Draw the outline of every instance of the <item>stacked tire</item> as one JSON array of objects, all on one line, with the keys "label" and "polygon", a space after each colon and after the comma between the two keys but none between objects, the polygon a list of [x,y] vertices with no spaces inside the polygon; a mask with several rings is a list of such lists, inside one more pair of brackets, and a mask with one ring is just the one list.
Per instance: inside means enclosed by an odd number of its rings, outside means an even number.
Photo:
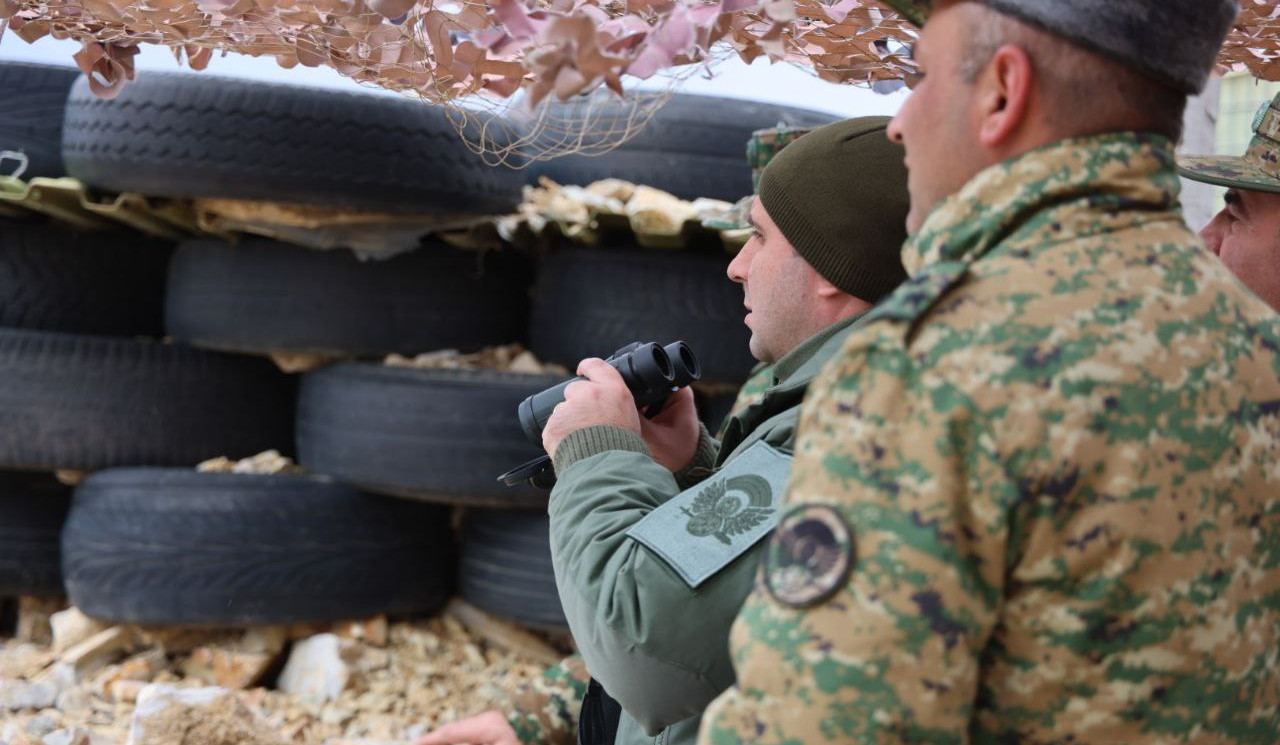
[{"label": "stacked tire", "polygon": [[[531,183],[544,176],[558,183],[584,185],[606,178],[618,178],[664,190],[682,199],[711,198],[733,202],[752,193],[751,170],[745,157],[746,145],[756,130],[778,127],[815,127],[836,121],[838,117],[815,111],[745,100],[676,93],[652,115],[638,132],[610,151],[596,155],[570,155],[538,163],[529,169]],[[627,121],[636,117],[630,103],[617,101],[608,91],[601,91],[564,102],[550,100],[536,113],[542,121],[552,123],[537,141],[552,147],[564,136],[563,123],[591,121],[593,130],[623,132]]]},{"label": "stacked tire", "polygon": [[[187,241],[174,246],[125,234],[81,234],[39,221],[0,224],[0,596],[66,593],[85,613],[116,622],[225,626],[321,621],[380,613],[412,615],[436,613],[453,592],[493,614],[541,629],[564,628],[550,563],[544,489],[501,486],[496,475],[542,453],[521,430],[514,411],[522,399],[558,382],[554,376],[387,366],[382,357],[522,342],[545,360],[572,367],[584,356],[604,356],[630,341],[688,341],[699,355],[708,381],[738,383],[750,368],[739,288],[726,280],[724,254],[658,253],[623,244],[593,251],[559,246],[537,261],[515,251],[465,251],[427,240],[413,253],[367,262],[347,250],[313,251],[263,239]],[[565,184],[616,176],[690,197],[738,198],[751,190],[743,149],[751,130],[780,124],[813,125],[830,119],[812,112],[678,95],[640,136],[600,159],[569,158],[522,174],[488,166],[467,150],[442,111],[403,99],[253,83],[202,75],[144,74],[110,101],[96,99],[73,73],[0,62],[0,150],[20,148],[29,159],[27,175],[72,175],[96,190],[140,192],[154,197],[262,200],[354,210],[480,216],[512,210],[524,179],[546,174]],[[213,456],[243,457],[271,448],[295,455],[309,476],[195,473],[190,467]],[[297,376],[285,375],[267,357],[313,354],[344,361]],[[68,469],[93,472],[73,493],[49,474]]]},{"label": "stacked tire", "polygon": [[290,448],[292,433],[293,383],[261,360],[219,355],[155,340],[162,332],[163,291],[172,246],[126,233],[82,234],[44,221],[7,218],[0,222],[0,504],[5,504],[0,543],[0,596],[62,594],[62,582],[57,568],[58,528],[69,507],[70,493],[50,475],[58,470],[95,470],[124,464],[191,465],[214,454],[246,455],[273,447]]},{"label": "stacked tire", "polygon": [[[258,239],[231,245],[203,240],[157,247],[131,236],[80,235],[35,223],[0,228],[0,467],[16,471],[0,482],[5,528],[0,531],[0,593],[66,592],[87,613],[112,621],[223,626],[326,620],[377,613],[414,614],[438,611],[454,587],[456,553],[448,508],[372,494],[321,476],[255,476],[193,472],[192,465],[214,456],[245,457],[269,448],[293,453],[297,377],[281,374],[265,355],[284,352],[369,357],[453,347],[470,348],[521,340],[529,271],[518,257],[463,254],[435,246],[384,262],[360,262],[349,251],[313,252]],[[442,112],[409,101],[184,75],[144,74],[113,101],[96,100],[76,74],[53,69],[38,101],[26,66],[0,65],[6,111],[0,114],[0,149],[20,149],[31,157],[26,175],[73,175],[96,190],[141,192],[153,197],[254,199],[392,212],[445,212],[453,217],[508,211],[520,194],[518,175],[486,167],[463,146]],[[94,470],[72,496],[51,478],[24,471]],[[34,168],[56,130],[56,161]],[[64,519],[60,569],[57,538]],[[42,126],[26,124],[40,109]]]}]

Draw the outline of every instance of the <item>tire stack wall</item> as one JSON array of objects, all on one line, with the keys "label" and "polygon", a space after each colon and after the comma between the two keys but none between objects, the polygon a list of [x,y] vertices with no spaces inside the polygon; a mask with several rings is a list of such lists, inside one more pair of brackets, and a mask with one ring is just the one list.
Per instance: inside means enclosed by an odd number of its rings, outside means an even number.
[{"label": "tire stack wall", "polygon": [[[0,532],[0,594],[49,591],[49,527],[71,510],[60,553],[73,602],[111,621],[236,626],[333,619],[343,614],[434,613],[453,588],[489,612],[539,628],[562,627],[546,535],[546,491],[498,485],[496,475],[541,452],[519,429],[514,406],[559,378],[480,371],[401,369],[379,364],[383,356],[526,342],[541,358],[573,367],[583,356],[605,356],[629,341],[688,341],[701,357],[708,381],[734,384],[749,371],[740,289],[725,278],[728,254],[651,252],[622,244],[591,250],[559,246],[536,262],[510,251],[466,252],[432,242],[391,260],[364,262],[345,250],[317,252],[253,237],[233,244],[197,239],[175,247],[129,236],[86,236],[44,223],[0,224],[0,471],[98,470],[71,496],[43,477],[0,478],[0,507],[29,527]],[[86,83],[51,74],[43,95],[62,101],[60,161],[40,167],[53,176],[65,170],[97,189],[172,198],[217,197],[408,213],[491,214],[514,207],[523,175],[482,165],[439,112],[412,102],[190,75],[149,73],[109,101],[92,98]],[[605,158],[559,160],[553,176],[564,184],[619,177],[693,197],[737,198],[750,190],[750,173],[742,154],[751,130],[783,123],[813,126],[830,118],[803,111],[679,95],[641,135]],[[268,448],[296,454],[312,476],[250,476],[183,471],[206,457],[245,457]],[[267,355],[319,355],[350,360],[299,376],[279,373]],[[5,580],[5,556],[32,556],[32,542],[42,545],[44,575]],[[448,515],[462,505],[460,558]],[[60,492],[39,509],[23,494]],[[25,507],[2,507],[15,494]]]}]

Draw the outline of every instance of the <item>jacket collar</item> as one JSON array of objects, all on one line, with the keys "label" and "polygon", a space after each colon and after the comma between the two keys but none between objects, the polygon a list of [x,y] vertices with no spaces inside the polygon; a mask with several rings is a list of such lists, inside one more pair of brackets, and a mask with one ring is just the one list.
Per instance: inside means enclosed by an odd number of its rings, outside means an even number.
[{"label": "jacket collar", "polygon": [[773,367],[773,384],[769,390],[807,386],[822,365],[839,347],[853,326],[866,315],[865,311],[836,322],[813,335],[778,360]]},{"label": "jacket collar", "polygon": [[1028,152],[980,172],[958,192],[940,203],[929,215],[920,231],[908,238],[902,253],[903,265],[912,278],[929,265],[947,262],[971,263],[990,253],[992,249],[1050,243],[1057,239],[1076,238],[1130,227],[1151,218],[1167,219],[1169,210],[1179,210],[1179,191],[1173,143],[1161,135],[1127,132],[1063,140]]},{"label": "jacket collar", "polygon": [[745,407],[730,418],[724,430],[717,461],[720,466],[752,436],[759,425],[782,412],[800,404],[809,384],[822,366],[834,356],[857,325],[868,313],[864,312],[836,322],[813,335],[775,363],[773,369],[773,385],[766,390],[760,399]]}]

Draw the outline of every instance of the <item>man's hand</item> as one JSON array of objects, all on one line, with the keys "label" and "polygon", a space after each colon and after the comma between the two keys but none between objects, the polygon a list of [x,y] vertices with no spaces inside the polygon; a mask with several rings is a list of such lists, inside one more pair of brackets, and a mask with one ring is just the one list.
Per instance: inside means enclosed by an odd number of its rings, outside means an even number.
[{"label": "man's hand", "polygon": [[564,438],[573,432],[592,426],[605,425],[621,427],[642,435],[640,419],[634,399],[619,372],[600,358],[587,358],[578,365],[577,375],[587,379],[570,384],[565,390],[565,400],[556,407],[543,430],[542,441],[546,452],[554,458],[556,449]]},{"label": "man's hand", "polygon": [[521,745],[519,740],[504,714],[496,710],[492,710],[479,715],[448,724],[417,739],[414,745],[455,745],[463,743],[474,745]]},{"label": "man's hand", "polygon": [[672,472],[677,473],[688,465],[695,455],[700,435],[700,429],[692,390],[685,386],[668,398],[659,414],[652,419],[641,419],[641,432],[654,460]]}]

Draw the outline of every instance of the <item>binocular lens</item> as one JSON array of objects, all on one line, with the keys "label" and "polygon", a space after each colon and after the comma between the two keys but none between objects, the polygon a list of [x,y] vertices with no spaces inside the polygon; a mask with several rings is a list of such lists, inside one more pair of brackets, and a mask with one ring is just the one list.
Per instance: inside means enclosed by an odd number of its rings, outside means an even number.
[{"label": "binocular lens", "polygon": [[671,361],[666,351],[661,347],[654,343],[652,350],[652,354],[655,363],[661,371],[663,377],[668,380],[673,379],[673,370]]},{"label": "binocular lens", "polygon": [[[674,342],[664,347],[651,342],[633,344],[618,351],[606,361],[619,372],[639,407],[644,407],[664,400],[674,388],[684,387],[701,376],[699,364],[692,350],[683,342]],[[564,400],[564,390],[570,383],[582,379],[575,377],[527,398],[519,405],[518,414],[523,431],[531,443],[541,444],[541,434],[556,405]]]},{"label": "binocular lens", "polygon": [[620,358],[612,358],[608,361],[621,373],[629,389],[638,399],[643,398],[647,392],[665,390],[671,385],[673,378],[672,362],[664,348],[655,343],[647,343],[637,348],[633,353]]},{"label": "binocular lens", "polygon": [[672,385],[676,387],[683,387],[700,379],[700,365],[695,355],[687,343],[682,341],[669,344],[663,349],[669,359],[673,369],[673,376]]}]

